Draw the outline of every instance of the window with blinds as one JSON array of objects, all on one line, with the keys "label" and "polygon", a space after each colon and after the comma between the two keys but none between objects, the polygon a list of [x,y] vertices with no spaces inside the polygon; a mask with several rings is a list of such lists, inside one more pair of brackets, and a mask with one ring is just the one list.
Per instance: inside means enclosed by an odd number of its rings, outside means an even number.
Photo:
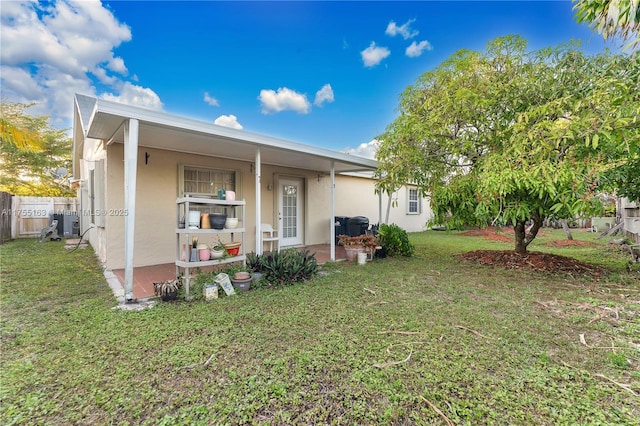
[{"label": "window with blinds", "polygon": [[407,208],[407,214],[420,214],[420,199],[419,192],[417,188],[408,188],[408,194],[407,201],[408,199]]},{"label": "window with blinds", "polygon": [[186,166],[182,166],[182,195],[199,196],[204,196],[217,198],[219,189],[232,191],[236,191],[236,172],[232,171]]}]

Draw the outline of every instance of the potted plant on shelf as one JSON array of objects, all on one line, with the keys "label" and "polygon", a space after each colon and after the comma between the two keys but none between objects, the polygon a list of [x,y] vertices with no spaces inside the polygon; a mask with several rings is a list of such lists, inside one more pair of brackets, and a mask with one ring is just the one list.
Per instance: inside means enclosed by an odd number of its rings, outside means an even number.
[{"label": "potted plant on shelf", "polygon": [[224,245],[228,255],[232,257],[238,256],[240,248],[241,242],[231,242],[224,244]]},{"label": "potted plant on shelf", "polygon": [[175,300],[177,297],[179,288],[181,285],[181,281],[177,279],[158,282],[153,282],[155,295],[160,297],[164,301],[168,301]]},{"label": "potted plant on shelf", "polygon": [[224,244],[218,239],[218,241],[215,245],[211,247],[211,259],[220,259],[224,257],[226,253],[226,249]]}]

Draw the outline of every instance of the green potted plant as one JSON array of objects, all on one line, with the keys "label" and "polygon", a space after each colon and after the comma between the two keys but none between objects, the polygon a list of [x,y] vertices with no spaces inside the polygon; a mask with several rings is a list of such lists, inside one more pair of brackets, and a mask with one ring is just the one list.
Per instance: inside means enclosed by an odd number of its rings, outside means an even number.
[{"label": "green potted plant", "polygon": [[261,280],[263,276],[262,257],[254,252],[250,252],[252,253],[247,254],[246,261],[246,265],[249,270],[252,271],[253,282],[255,283]]},{"label": "green potted plant", "polygon": [[220,259],[224,257],[226,253],[226,249],[224,244],[223,244],[219,238],[217,243],[211,247],[211,258],[214,259]]},{"label": "green potted plant", "polygon": [[158,282],[153,282],[155,295],[159,297],[164,301],[168,301],[175,300],[177,297],[179,289],[181,285],[181,281],[177,279]]}]

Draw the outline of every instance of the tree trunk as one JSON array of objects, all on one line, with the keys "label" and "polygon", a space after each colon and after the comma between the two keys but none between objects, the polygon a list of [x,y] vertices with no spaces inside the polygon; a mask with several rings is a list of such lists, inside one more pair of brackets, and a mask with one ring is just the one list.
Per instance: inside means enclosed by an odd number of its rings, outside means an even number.
[{"label": "tree trunk", "polygon": [[525,225],[525,221],[517,220],[514,226],[515,240],[515,251],[519,253],[526,253],[528,245],[533,241],[542,225],[544,218],[536,214],[532,214],[531,220],[533,222],[530,228],[527,230]]},{"label": "tree trunk", "polygon": [[566,235],[568,240],[573,240],[573,239],[570,228],[569,228],[567,219],[562,219],[561,222],[562,227]]},{"label": "tree trunk", "polygon": [[390,191],[388,194],[388,200],[385,219],[385,224],[389,224],[390,209],[392,204],[392,194]]},{"label": "tree trunk", "polygon": [[515,239],[515,251],[518,253],[525,253],[527,248],[527,244],[525,244],[525,235],[526,237],[525,229],[525,225],[524,221],[517,221],[514,227]]}]

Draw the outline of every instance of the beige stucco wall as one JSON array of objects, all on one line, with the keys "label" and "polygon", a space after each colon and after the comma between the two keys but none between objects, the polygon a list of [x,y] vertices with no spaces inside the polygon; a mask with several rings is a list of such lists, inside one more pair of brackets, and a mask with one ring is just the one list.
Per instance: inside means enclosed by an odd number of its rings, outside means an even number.
[{"label": "beige stucco wall", "polygon": [[[143,266],[162,263],[172,263],[176,257],[176,233],[177,219],[176,200],[178,193],[178,172],[180,164],[230,170],[237,170],[239,178],[237,184],[237,200],[246,200],[245,225],[245,252],[256,251],[255,175],[252,163],[151,149],[142,147],[138,151],[138,159],[134,259],[134,266]],[[263,165],[261,172],[262,179],[261,222],[277,226],[277,178],[303,178],[305,190],[304,221],[304,244],[326,243],[330,241],[329,192],[328,176],[318,180],[318,173],[301,170]],[[130,212],[124,212],[124,151],[122,143],[108,146],[106,181],[106,244],[103,253],[107,269],[124,268],[124,214]],[[218,237],[212,236],[200,236],[201,242],[214,243]],[[148,164],[145,164],[145,153],[149,154]]]},{"label": "beige stucco wall", "polygon": [[[380,204],[379,197],[375,192],[374,180],[370,178],[347,175],[336,175],[335,208],[336,216],[364,216],[368,218],[370,224],[384,223],[386,218],[387,206],[389,198],[386,194],[382,196],[382,217],[380,217]],[[421,198],[421,214],[407,214],[407,206],[408,190],[405,186],[392,194],[392,201],[397,201],[397,205],[390,208],[388,223],[395,223],[409,232],[425,231],[427,221],[433,217],[427,198]]]},{"label": "beige stucco wall", "polygon": [[[80,184],[78,190],[78,197],[80,201],[80,208],[78,212],[80,227],[80,231],[83,235],[83,239],[89,241],[101,263],[106,264],[107,257],[106,254],[107,236],[105,226],[96,226],[91,217],[90,204],[89,174],[91,170],[95,170],[96,164],[100,161],[105,161],[106,155],[102,141],[91,139],[86,139],[83,144],[82,155],[82,160],[77,160],[80,165]],[[96,179],[105,179],[105,175],[100,176],[96,176]]]},{"label": "beige stucco wall", "polygon": [[[179,182],[179,164],[237,171],[237,198],[246,200],[245,224],[245,252],[256,251],[255,174],[252,163],[139,147],[138,160],[134,255],[134,267],[174,262],[177,255],[177,242],[175,230],[178,222],[176,204]],[[104,170],[105,188],[104,201],[104,227],[94,226],[86,235],[106,269],[122,269],[125,263],[124,252],[125,240],[124,229],[125,215],[130,213],[124,210],[124,149],[122,144],[112,144],[103,151],[101,143],[86,143],[83,165],[83,173],[86,178],[97,159],[106,158]],[[297,178],[302,180],[304,188],[303,244],[309,245],[330,243],[330,232],[334,222],[330,217],[330,178],[326,173],[266,165],[262,165],[261,176],[261,223],[271,223],[276,229],[278,224],[278,178]],[[372,224],[379,222],[379,199],[374,190],[374,180],[367,178],[337,175],[335,191],[335,213],[339,216],[366,216]],[[422,215],[406,215],[406,188],[402,188],[394,195],[398,200],[398,206],[392,207],[389,222],[398,224],[408,231],[421,231],[431,215],[427,200],[422,200]],[[217,236],[200,236],[201,242],[215,243]],[[84,230],[90,225],[90,216],[82,218]],[[382,204],[383,220],[386,213],[387,197],[385,196]],[[87,194],[86,182],[80,192]],[[88,199],[82,209],[89,209]],[[145,152],[149,155],[145,165]]]}]

